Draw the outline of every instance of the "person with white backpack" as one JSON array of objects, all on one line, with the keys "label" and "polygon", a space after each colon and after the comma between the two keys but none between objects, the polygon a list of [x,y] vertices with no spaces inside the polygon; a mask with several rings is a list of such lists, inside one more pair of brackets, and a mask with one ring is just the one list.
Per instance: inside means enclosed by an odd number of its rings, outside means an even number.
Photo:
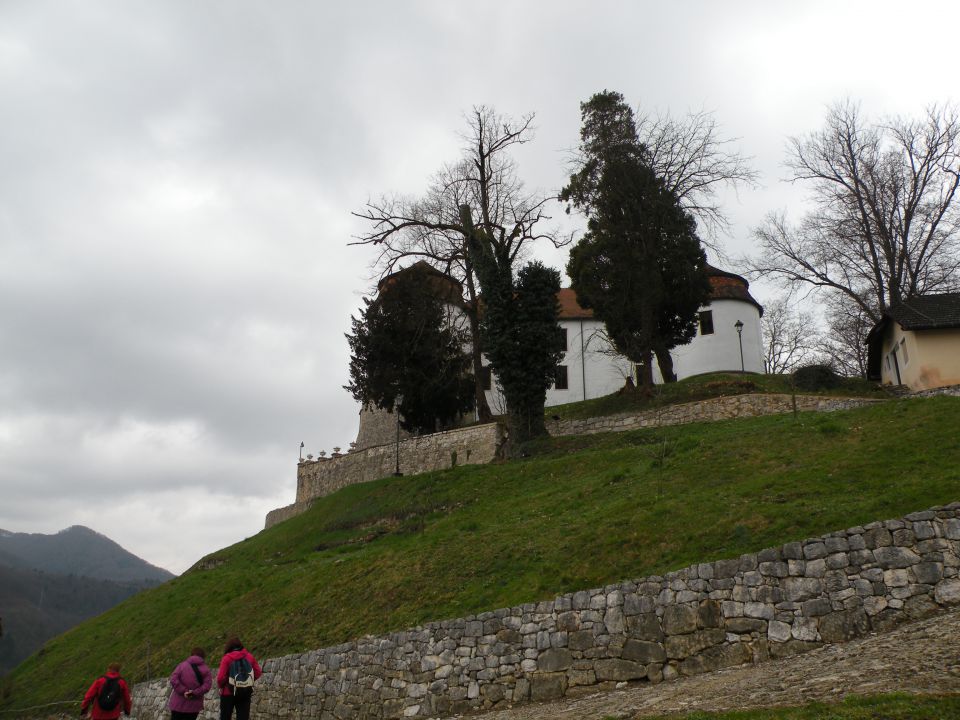
[{"label": "person with white backpack", "polygon": [[227,641],[217,676],[217,683],[220,690],[220,720],[231,720],[235,708],[237,720],[249,720],[254,681],[262,675],[262,671],[254,656],[245,649],[238,637],[232,637]]}]

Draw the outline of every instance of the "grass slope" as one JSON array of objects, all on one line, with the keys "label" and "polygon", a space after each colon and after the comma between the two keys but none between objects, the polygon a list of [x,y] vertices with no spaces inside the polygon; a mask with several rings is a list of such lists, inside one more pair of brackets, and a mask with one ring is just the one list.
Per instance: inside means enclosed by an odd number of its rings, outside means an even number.
[{"label": "grass slope", "polygon": [[544,441],[526,460],[378,481],[350,487],[315,503],[310,511],[206,558],[214,569],[193,571],[141,595],[51,641],[12,674],[0,700],[1,708],[22,707],[63,698],[75,698],[111,659],[124,662],[126,676],[136,682],[151,674],[162,677],[198,642],[216,651],[226,634],[237,632],[260,658],[329,645],[360,636],[553,596],[559,593],[675,569],[697,561],[734,556],[760,548],[960,499],[960,398],[895,401],[843,413],[791,415]]}]

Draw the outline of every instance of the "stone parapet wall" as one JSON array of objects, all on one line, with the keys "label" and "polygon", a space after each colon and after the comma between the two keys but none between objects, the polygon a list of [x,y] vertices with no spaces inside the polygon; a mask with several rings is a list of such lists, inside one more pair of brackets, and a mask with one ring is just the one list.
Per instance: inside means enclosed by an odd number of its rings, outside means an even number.
[{"label": "stone parapet wall", "polygon": [[960,385],[952,385],[911,393],[906,397],[915,398],[922,398],[938,396],[945,396],[960,397]]},{"label": "stone parapet wall", "polygon": [[554,436],[577,435],[633,430],[648,427],[654,427],[786,413],[794,411],[817,411],[824,412],[854,408],[883,401],[875,399],[795,395],[796,407],[794,409],[794,396],[787,394],[755,394],[751,393],[710,399],[664,407],[635,413],[626,413],[595,418],[551,420],[547,421],[547,431]]},{"label": "stone parapet wall", "polygon": [[[271,511],[267,516],[266,528],[299,514],[308,508],[312,501],[330,494],[346,486],[378,479],[394,474],[397,461],[397,445],[391,444],[367,449],[332,458],[301,462],[297,469],[297,491],[295,504]],[[399,463],[402,474],[415,474],[449,468],[458,465],[489,463],[497,457],[503,440],[503,429],[495,422],[406,439],[399,443]]]},{"label": "stone parapet wall", "polygon": [[[696,564],[675,572],[567,594],[556,598],[447,621],[304,653],[267,660],[253,699],[257,718],[319,718],[329,720],[435,717],[563,696],[575,688],[619,681],[661,681],[802,652],[826,644],[846,641],[871,631],[887,631],[901,621],[931,615],[960,602],[960,502],[895,519],[873,523],[732,558]],[[165,718],[166,682],[139,684],[134,690],[136,718]],[[216,698],[208,698],[204,716],[214,718]]]}]

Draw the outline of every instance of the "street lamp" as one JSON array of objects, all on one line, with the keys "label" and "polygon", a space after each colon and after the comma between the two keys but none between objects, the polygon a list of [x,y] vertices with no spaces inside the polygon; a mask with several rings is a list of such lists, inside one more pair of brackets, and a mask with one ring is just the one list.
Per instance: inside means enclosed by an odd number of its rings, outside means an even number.
[{"label": "street lamp", "polygon": [[734,326],[738,334],[739,345],[741,364],[741,372],[745,372],[743,355],[742,338],[742,333],[744,325],[738,318]]},{"label": "street lamp", "polygon": [[402,396],[398,395],[395,400],[394,411],[396,414],[396,423],[395,468],[394,477],[400,477],[404,474],[400,471],[399,456],[400,430],[400,414],[399,407],[402,401]]}]

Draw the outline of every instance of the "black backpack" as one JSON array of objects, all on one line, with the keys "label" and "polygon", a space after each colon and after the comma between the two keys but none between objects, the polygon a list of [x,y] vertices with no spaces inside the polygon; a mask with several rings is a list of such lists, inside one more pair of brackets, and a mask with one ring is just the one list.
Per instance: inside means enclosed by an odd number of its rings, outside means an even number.
[{"label": "black backpack", "polygon": [[122,698],[123,694],[120,682],[121,677],[110,677],[104,676],[104,681],[97,698],[97,703],[102,710],[109,711],[115,709]]},{"label": "black backpack", "polygon": [[245,657],[241,657],[230,663],[229,670],[229,683],[232,688],[233,695],[238,698],[244,698],[249,697],[252,693],[254,681],[253,669],[251,664]]}]

